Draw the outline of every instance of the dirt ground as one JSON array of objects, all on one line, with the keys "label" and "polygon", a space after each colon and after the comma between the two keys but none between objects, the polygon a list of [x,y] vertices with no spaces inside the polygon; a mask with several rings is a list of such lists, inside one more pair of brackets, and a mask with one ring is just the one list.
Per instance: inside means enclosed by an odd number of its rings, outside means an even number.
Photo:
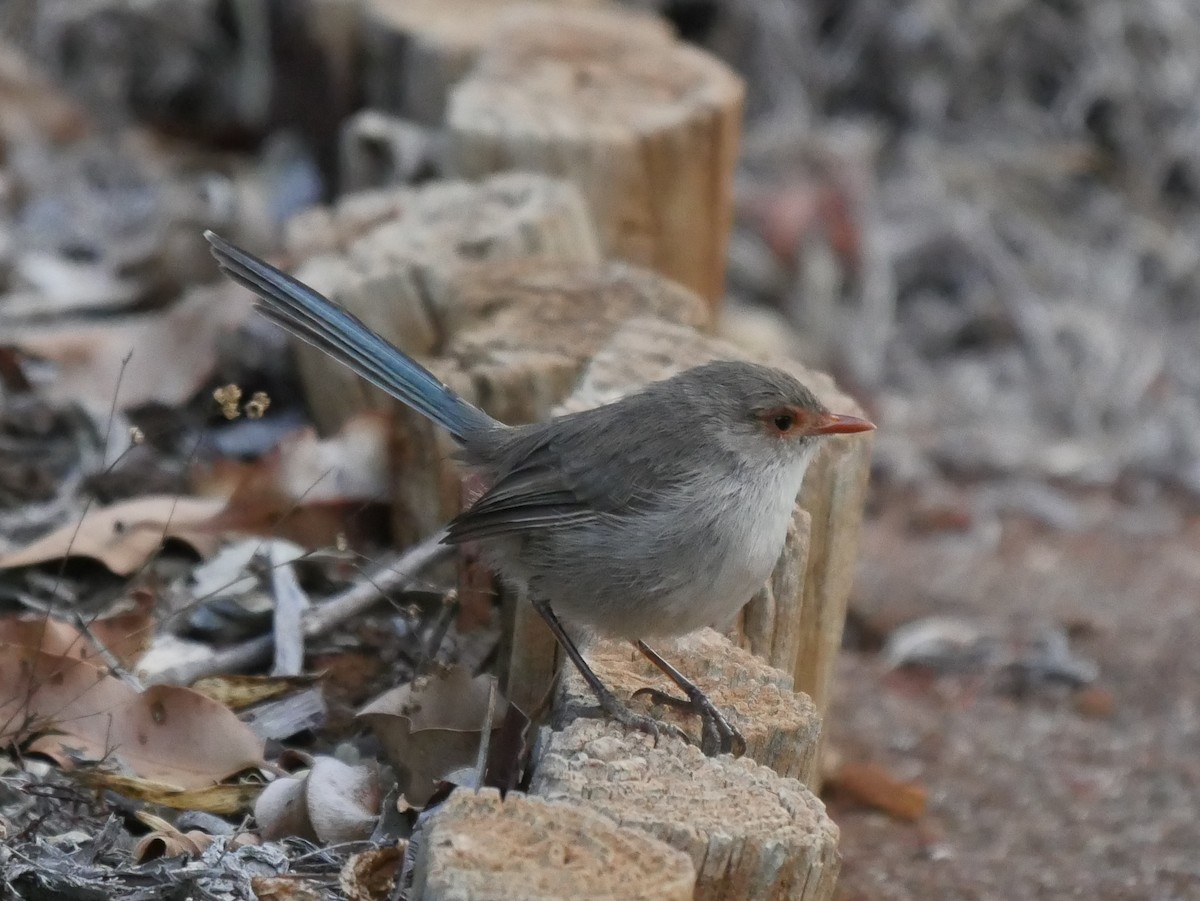
[{"label": "dirt ground", "polygon": [[1092,497],[1084,502],[1100,522],[1072,531],[1055,530],[1021,516],[970,521],[970,517],[942,517],[954,527],[929,529],[903,500],[884,503],[866,527],[854,612],[869,632],[885,636],[900,623],[932,616],[953,616],[1014,648],[1051,629],[1070,635],[1071,653],[1097,664],[1099,676],[1087,693],[1042,686],[1020,695],[1001,689],[993,675],[970,667],[939,673],[891,670],[869,640],[843,654],[828,736],[841,755],[882,764],[900,778],[917,781],[928,789],[928,808],[920,821],[909,825],[832,797],[829,809],[842,830],[844,866],[839,895],[844,899],[1195,899],[1200,897],[1200,623],[1200,517],[1161,500],[1134,514],[1118,503]]}]

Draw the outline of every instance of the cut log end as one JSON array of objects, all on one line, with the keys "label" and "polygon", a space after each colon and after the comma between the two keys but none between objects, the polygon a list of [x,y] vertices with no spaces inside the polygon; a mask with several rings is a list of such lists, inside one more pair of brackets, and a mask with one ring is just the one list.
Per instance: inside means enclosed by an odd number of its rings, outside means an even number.
[{"label": "cut log end", "polygon": [[[820,723],[814,704],[807,696],[792,692],[792,676],[773,668],[709,628],[670,644],[654,648],[707,694],[709,698],[746,739],[746,756],[784,775],[807,781],[815,776]],[[597,642],[585,654],[597,674],[621,698],[629,698],[640,688],[654,688],[679,697],[681,691],[632,645],[620,641]],[[572,666],[564,670],[555,711],[555,725],[562,725],[595,708],[595,697]],[[700,735],[699,718],[666,705],[653,705],[643,697],[630,701],[630,706],[678,726],[698,742]]]},{"label": "cut log end", "polygon": [[732,175],[739,135],[743,88],[740,78],[716,58],[676,40],[661,19],[627,10],[573,10],[520,7],[502,18],[472,71],[451,93],[447,115],[452,166],[465,176],[507,169],[523,169],[567,176],[581,186],[592,208],[606,253],[653,269],[696,291],[715,309],[723,296],[725,250],[732,217]]},{"label": "cut log end", "polygon": [[688,854],[697,866],[696,900],[705,901],[721,899],[819,901],[832,897],[840,862],[837,850],[838,831],[819,800],[797,780],[785,778],[746,759],[706,758],[698,750],[677,740],[661,739],[656,747],[648,735],[627,732],[612,722],[579,719],[561,732],[543,733],[531,793],[550,799],[583,802],[623,825],[643,830]]},{"label": "cut log end", "polygon": [[436,812],[417,838],[418,848],[412,897],[427,901],[519,898],[531,901],[560,901],[564,899],[604,899],[608,901],[690,901],[693,897],[695,869],[689,856],[636,830],[620,827],[607,817],[581,806],[511,793],[502,801],[496,791],[474,792],[460,788]]}]

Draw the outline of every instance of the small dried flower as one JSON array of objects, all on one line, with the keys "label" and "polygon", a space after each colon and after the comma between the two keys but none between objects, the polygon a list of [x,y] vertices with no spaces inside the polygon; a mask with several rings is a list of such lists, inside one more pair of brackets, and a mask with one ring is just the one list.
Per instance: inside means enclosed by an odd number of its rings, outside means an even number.
[{"label": "small dried flower", "polygon": [[214,390],[213,395],[226,419],[233,420],[237,418],[239,414],[238,406],[242,395],[241,388],[235,384],[228,384]]},{"label": "small dried flower", "polygon": [[258,419],[263,416],[270,405],[270,400],[269,396],[266,392],[260,391],[254,393],[243,409],[247,417],[251,419]]}]

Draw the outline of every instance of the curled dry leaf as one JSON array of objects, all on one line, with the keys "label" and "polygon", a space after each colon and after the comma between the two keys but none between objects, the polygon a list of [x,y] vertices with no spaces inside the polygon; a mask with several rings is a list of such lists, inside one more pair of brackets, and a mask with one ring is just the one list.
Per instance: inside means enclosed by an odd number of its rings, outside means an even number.
[{"label": "curled dry leaf", "polygon": [[[359,712],[358,716],[365,720],[382,743],[389,760],[409,776],[408,785],[402,785],[405,796],[415,805],[423,805],[433,792],[437,781],[451,771],[474,764],[478,753],[494,678],[487,675],[472,677],[464,667],[454,667],[443,673],[418,678],[413,682],[388,691]],[[493,720],[496,728],[503,721],[509,702],[497,692]]]},{"label": "curled dry leaf", "polygon": [[232,712],[193,690],[160,684],[139,692],[99,667],[68,657],[57,656],[9,644],[0,644],[0,741],[18,741],[43,732],[29,750],[47,754],[64,766],[80,760],[111,758],[138,775],[185,789],[201,788],[262,762],[262,742]]},{"label": "curled dry leaf", "polygon": [[[136,818],[152,830],[135,845],[132,856],[138,864],[157,858],[170,858],[185,854],[191,857],[198,857],[217,839],[214,835],[201,829],[194,828],[183,831],[168,821],[143,810],[135,813]],[[220,835],[228,835],[226,846],[233,850],[248,845],[258,845],[258,839],[250,833],[242,832],[230,835],[222,831]]]},{"label": "curled dry leaf", "polygon": [[221,537],[213,521],[224,507],[223,502],[213,499],[159,495],[140,498],[88,511],[80,522],[69,524],[21,548],[0,556],[0,569],[39,564],[69,556],[94,558],[117,575],[131,575],[157,553],[165,539],[175,539],[187,544],[203,557],[213,554]]},{"label": "curled dry leaf", "polygon": [[234,710],[239,710],[266,701],[281,697],[310,686],[320,678],[312,675],[285,676],[222,675],[198,680],[191,685],[192,689]]},{"label": "curled dry leaf", "polygon": [[214,841],[213,836],[198,830],[193,830],[183,833],[171,828],[156,831],[142,837],[135,846],[132,855],[135,861],[140,864],[152,859],[176,857],[182,855],[197,857]]},{"label": "curled dry leaf", "polygon": [[276,779],[265,788],[255,806],[254,813],[264,839],[275,839],[294,836],[317,841],[333,843],[365,839],[371,835],[380,810],[382,791],[376,770],[363,766],[351,766],[331,757],[317,757],[308,773]]},{"label": "curled dry leaf", "polygon": [[174,786],[155,781],[124,776],[98,769],[81,770],[75,778],[90,787],[114,792],[128,798],[177,810],[200,811],[220,816],[229,816],[250,811],[265,786],[260,782],[248,782],[214,785],[182,791]]}]

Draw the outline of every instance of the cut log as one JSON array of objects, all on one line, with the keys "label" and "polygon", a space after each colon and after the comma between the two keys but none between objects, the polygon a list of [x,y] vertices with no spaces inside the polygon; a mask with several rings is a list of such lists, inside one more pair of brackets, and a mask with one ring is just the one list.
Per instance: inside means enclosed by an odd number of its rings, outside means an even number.
[{"label": "cut log", "polygon": [[[369,106],[404,116],[427,125],[440,125],[443,120],[447,97],[452,86],[466,74],[494,29],[498,18],[514,4],[513,0],[367,0],[363,3],[365,59],[366,64],[365,89]],[[574,6],[600,5],[610,0],[541,0],[547,3]]]},{"label": "cut log", "polygon": [[[868,480],[872,432],[823,439],[821,451],[809,469],[785,545],[770,581],[743,609],[735,635],[738,643],[764,658],[771,665],[795,676],[795,688],[811,697],[822,716],[827,708],[833,663],[840,646]],[[586,409],[615,400],[651,382],[715,359],[747,359],[747,352],[689,329],[659,321],[630,321],[593,357],[576,390],[557,413]],[[760,360],[792,373],[813,391],[826,406],[839,413],[862,414],[858,404],[838,389],[829,375],[809,370],[789,360]]]},{"label": "cut log", "polygon": [[413,887],[408,896],[419,901],[493,901],[497,899],[521,899],[525,901],[660,901],[692,901],[696,875],[691,857],[636,829],[620,827],[607,817],[583,806],[510,793],[503,801],[495,790],[471,791],[458,788],[412,839],[416,845]]},{"label": "cut log", "polygon": [[[537,175],[512,173],[479,183],[445,182],[418,189],[393,189],[350,195],[333,208],[313,208],[290,221],[284,241],[290,259],[303,262],[297,276],[354,313],[389,340],[420,358],[437,352],[450,328],[441,318],[449,303],[441,295],[454,273],[467,262],[524,257],[596,264],[600,253],[586,207],[576,189],[563,182]],[[324,433],[333,433],[351,416],[366,409],[392,409],[391,401],[325,355],[297,341],[299,366],[315,421]]]},{"label": "cut log", "polygon": [[640,829],[687,853],[697,866],[696,901],[756,900],[823,901],[832,898],[840,865],[837,828],[818,799],[797,780],[785,778],[745,758],[705,758],[698,749],[675,739],[660,739],[656,748],[648,735],[624,732],[618,725],[606,721],[578,719],[562,732],[543,731],[530,793],[553,801],[570,801],[586,805],[624,826]]},{"label": "cut log", "polygon": [[[711,629],[705,629],[677,641],[653,648],[702,689],[746,740],[746,756],[784,776],[795,778],[807,785],[817,774],[820,719],[810,698],[794,692],[791,674],[775,669]],[[628,699],[640,688],[653,687],[679,697],[680,691],[630,643],[600,640],[583,652],[595,671],[619,698]],[[596,698],[574,667],[566,664],[560,681],[552,723],[558,729],[582,716],[595,715]],[[652,707],[644,698],[631,701],[631,707],[652,713],[655,717],[678,726],[699,742],[699,719],[665,705]]]},{"label": "cut log", "polygon": [[[593,354],[630,320],[641,317],[675,324],[690,332],[708,321],[704,302],[690,292],[650,272],[620,263],[590,265],[524,258],[463,265],[437,289],[425,292],[425,308],[431,311],[441,337],[438,356],[425,361],[432,371],[459,393],[505,423],[518,424],[546,419],[572,390]],[[459,468],[453,461],[449,440],[419,414],[399,408],[393,444],[393,470],[398,476],[393,494],[395,527],[400,537],[429,535],[460,509]]]},{"label": "cut log", "polygon": [[520,169],[564,176],[579,185],[590,203],[606,254],[655,270],[698,292],[715,310],[724,294],[725,254],[732,218],[732,177],[739,136],[743,86],[739,77],[714,57],[674,39],[663,20],[629,10],[590,10],[520,7],[501,17],[471,74],[452,90],[447,116],[451,167],[461,175],[478,176],[506,169]]}]

